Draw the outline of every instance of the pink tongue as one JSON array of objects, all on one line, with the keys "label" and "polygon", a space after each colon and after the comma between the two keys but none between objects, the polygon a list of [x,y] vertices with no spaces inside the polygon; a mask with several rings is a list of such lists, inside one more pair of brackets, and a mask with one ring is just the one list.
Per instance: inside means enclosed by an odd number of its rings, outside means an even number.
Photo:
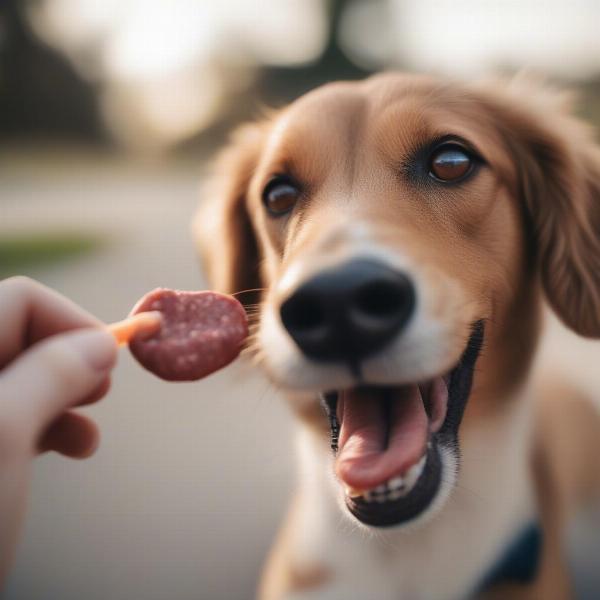
[{"label": "pink tongue", "polygon": [[336,474],[348,486],[362,490],[371,489],[385,482],[392,477],[402,474],[422,457],[427,443],[429,426],[428,419],[418,386],[413,385],[386,392],[394,395],[391,401],[389,424],[389,438],[386,446],[386,426],[384,412],[383,392],[371,389],[345,391],[340,394],[340,416],[342,422],[339,439],[339,449],[336,461]]}]

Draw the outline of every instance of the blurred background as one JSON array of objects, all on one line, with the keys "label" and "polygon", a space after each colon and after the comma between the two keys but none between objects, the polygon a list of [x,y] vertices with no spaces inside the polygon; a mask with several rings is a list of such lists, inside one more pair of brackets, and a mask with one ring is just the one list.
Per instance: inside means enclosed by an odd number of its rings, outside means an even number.
[{"label": "blurred background", "polygon": [[[0,277],[25,273],[61,291],[106,321],[120,320],[143,293],[157,286],[192,289],[206,286],[191,244],[189,225],[197,203],[197,190],[209,170],[211,157],[236,124],[260,114],[264,107],[277,107],[327,80],[362,78],[377,70],[394,68],[467,77],[532,68],[581,91],[581,115],[600,124],[600,2],[591,0],[191,0],[0,0]],[[123,351],[107,400],[87,409],[99,421],[104,438],[97,455],[83,464],[48,455],[37,461],[29,517],[17,561],[5,594],[9,599],[252,599],[261,564],[294,484],[290,417],[276,391],[248,366],[240,362],[198,384],[167,384],[147,374]]]}]

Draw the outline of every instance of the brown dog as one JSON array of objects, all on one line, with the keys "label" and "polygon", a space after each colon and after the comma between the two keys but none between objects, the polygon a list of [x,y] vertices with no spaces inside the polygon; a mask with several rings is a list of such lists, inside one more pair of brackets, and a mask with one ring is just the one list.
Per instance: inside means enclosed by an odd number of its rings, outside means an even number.
[{"label": "brown dog", "polygon": [[270,377],[286,391],[298,417],[300,476],[299,493],[270,559],[261,589],[262,598],[293,599],[465,598],[475,595],[504,598],[568,598],[571,590],[561,544],[569,516],[599,493],[600,423],[593,407],[546,363],[535,369],[533,359],[542,332],[543,297],[568,327],[586,337],[600,337],[600,155],[586,127],[568,113],[567,98],[521,79],[504,84],[465,85],[409,75],[384,74],[359,82],[331,84],[313,91],[265,121],[243,127],[218,162],[218,175],[196,221],[196,234],[211,284],[228,293],[263,288],[253,348]]}]

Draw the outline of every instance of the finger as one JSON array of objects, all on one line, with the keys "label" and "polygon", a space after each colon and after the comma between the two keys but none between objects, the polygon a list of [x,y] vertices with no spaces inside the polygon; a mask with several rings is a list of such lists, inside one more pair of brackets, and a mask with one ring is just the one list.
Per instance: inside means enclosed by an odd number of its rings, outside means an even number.
[{"label": "finger", "polygon": [[[75,412],[67,412],[58,417],[41,436],[37,446],[39,452],[55,451],[72,458],[85,458],[94,453],[99,437],[99,432],[96,425],[90,418]],[[84,406],[96,402],[106,395],[111,385],[111,378],[107,376],[91,394],[76,403],[76,406]],[[87,432],[89,439],[85,437]],[[72,441],[75,437],[76,442]]]},{"label": "finger", "polygon": [[66,410],[72,407],[98,389],[116,362],[117,346],[112,335],[105,329],[83,329],[50,337],[36,344],[26,351],[0,372],[0,409],[4,415],[29,430],[28,435],[35,436]]},{"label": "finger", "polygon": [[71,301],[58,293],[26,277],[14,277],[0,281],[0,330],[2,337],[0,348],[0,369],[26,348],[38,341],[53,334],[78,328],[100,326],[101,322]]},{"label": "finger", "polygon": [[50,425],[41,438],[38,444],[38,452],[55,451],[68,457],[80,459],[90,457],[98,447],[100,437],[99,430],[95,422],[87,416],[73,412],[66,412]]},{"label": "finger", "polygon": [[99,385],[98,387],[87,396],[77,402],[75,406],[83,406],[95,403],[106,395],[110,389],[111,385],[111,379],[108,375]]}]

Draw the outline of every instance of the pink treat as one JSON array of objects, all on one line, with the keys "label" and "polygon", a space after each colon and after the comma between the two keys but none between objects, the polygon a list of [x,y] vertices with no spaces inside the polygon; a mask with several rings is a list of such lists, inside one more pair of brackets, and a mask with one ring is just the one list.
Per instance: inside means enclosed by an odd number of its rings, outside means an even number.
[{"label": "pink treat", "polygon": [[141,365],[163,379],[171,381],[189,381],[199,379],[225,366],[237,357],[248,334],[247,317],[240,303],[233,297],[209,291],[191,292],[158,288],[145,295],[134,307],[131,314],[149,311],[158,311],[162,313],[162,324],[158,332],[148,337],[136,336],[130,343],[130,350]]}]

